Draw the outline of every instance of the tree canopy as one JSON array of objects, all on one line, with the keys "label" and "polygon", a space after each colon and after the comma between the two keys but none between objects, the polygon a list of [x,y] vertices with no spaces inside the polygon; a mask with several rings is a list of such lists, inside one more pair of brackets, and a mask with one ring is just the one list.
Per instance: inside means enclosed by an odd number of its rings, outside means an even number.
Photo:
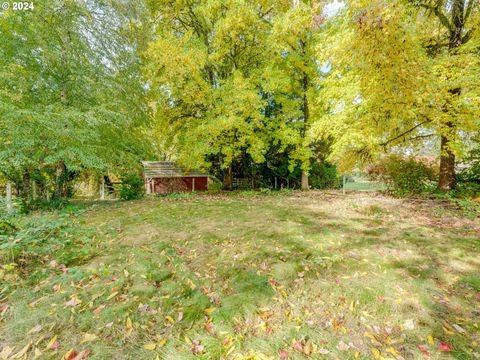
[{"label": "tree canopy", "polygon": [[0,18],[0,101],[0,160],[2,174],[28,197],[31,182],[40,185],[45,196],[67,196],[69,181],[86,172],[100,176],[138,169],[140,160],[174,160],[189,168],[204,167],[222,178],[225,188],[231,188],[234,175],[261,174],[267,184],[276,176],[295,179],[302,188],[308,188],[308,176],[312,169],[328,161],[348,172],[391,153],[404,154],[426,147],[435,151],[439,162],[439,187],[446,191],[455,187],[457,162],[469,156],[465,141],[475,144],[479,132],[480,20],[479,2],[475,0],[384,0],[335,2],[336,11],[332,13],[329,1],[271,0],[185,0],[153,1],[54,0],[35,4],[35,10],[16,12],[6,9]]}]

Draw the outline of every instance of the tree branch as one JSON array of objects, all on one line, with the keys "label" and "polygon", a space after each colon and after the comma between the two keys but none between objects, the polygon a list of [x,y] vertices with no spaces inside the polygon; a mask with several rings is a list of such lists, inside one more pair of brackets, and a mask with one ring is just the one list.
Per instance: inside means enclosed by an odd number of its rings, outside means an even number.
[{"label": "tree branch", "polygon": [[426,4],[420,4],[420,6],[429,10],[433,12],[444,26],[450,31],[448,32],[453,32],[454,29],[452,24],[450,22],[446,16],[442,11],[439,6],[433,6]]},{"label": "tree branch", "polygon": [[477,1],[475,0],[469,0],[469,2],[467,6],[467,8],[464,15],[464,22],[466,23],[470,17],[475,6]]},{"label": "tree branch", "polygon": [[430,118],[416,125],[412,128],[385,142],[380,144],[381,146],[385,146],[384,147],[397,140],[412,132],[420,127],[425,124],[431,122]]}]

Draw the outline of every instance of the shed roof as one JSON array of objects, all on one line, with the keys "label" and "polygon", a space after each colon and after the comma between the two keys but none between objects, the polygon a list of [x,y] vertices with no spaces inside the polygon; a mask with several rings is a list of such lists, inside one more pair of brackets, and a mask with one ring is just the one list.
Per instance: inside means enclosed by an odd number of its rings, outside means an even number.
[{"label": "shed roof", "polygon": [[163,162],[145,161],[141,161],[144,168],[144,176],[148,178],[161,178],[184,177],[207,177],[208,175],[200,171],[201,170],[193,169],[188,171],[178,165],[174,162]]}]

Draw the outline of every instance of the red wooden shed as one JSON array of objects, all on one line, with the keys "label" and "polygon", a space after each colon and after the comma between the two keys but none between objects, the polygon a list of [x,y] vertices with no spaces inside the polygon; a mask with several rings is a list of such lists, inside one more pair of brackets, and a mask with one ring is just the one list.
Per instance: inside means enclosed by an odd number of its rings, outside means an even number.
[{"label": "red wooden shed", "polygon": [[160,162],[144,161],[142,162],[144,170],[143,173],[144,175],[145,187],[147,194],[166,194],[174,192],[183,192],[204,191],[208,189],[208,175],[198,170],[193,170],[187,171],[173,162]]}]

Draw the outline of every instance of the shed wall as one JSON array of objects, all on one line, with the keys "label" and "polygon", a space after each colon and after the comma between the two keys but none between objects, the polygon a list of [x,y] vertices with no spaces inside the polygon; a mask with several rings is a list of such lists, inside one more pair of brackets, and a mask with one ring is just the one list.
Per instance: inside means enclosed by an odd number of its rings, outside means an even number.
[{"label": "shed wall", "polygon": [[[153,189],[154,193],[161,194],[166,194],[174,192],[192,192],[193,190],[198,191],[206,191],[208,188],[208,177],[202,176],[197,177],[174,177],[170,178],[166,177],[158,178],[153,179]],[[193,187],[193,183],[195,183],[194,189]]]}]

